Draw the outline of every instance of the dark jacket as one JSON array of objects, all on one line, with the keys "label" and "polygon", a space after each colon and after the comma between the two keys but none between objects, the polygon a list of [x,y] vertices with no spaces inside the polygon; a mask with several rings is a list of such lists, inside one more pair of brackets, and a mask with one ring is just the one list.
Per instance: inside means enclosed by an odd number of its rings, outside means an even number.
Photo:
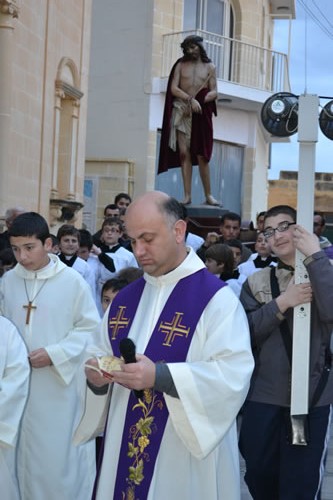
[{"label": "dark jacket", "polygon": [[[291,335],[293,330],[293,308],[288,309],[283,316],[280,312],[275,299],[272,300],[270,281],[271,268],[267,267],[251,275],[243,285],[240,298],[248,317],[250,328],[253,351],[256,363],[248,396],[248,400],[282,406],[290,406],[290,365],[279,327],[281,322],[286,318],[288,322]],[[318,384],[325,362],[325,351],[329,352],[330,341],[333,328],[333,267],[323,250],[304,260],[313,291],[313,300],[311,306],[311,328],[309,402]],[[333,379],[331,371],[328,381],[317,405],[325,405],[333,402]],[[285,291],[288,284],[293,275],[292,271],[285,269],[277,269],[276,274],[281,292]]]}]

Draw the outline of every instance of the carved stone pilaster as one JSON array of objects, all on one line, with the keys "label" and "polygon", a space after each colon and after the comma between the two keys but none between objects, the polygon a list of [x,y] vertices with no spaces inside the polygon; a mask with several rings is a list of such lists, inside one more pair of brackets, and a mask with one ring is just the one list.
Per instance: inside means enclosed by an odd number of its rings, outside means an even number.
[{"label": "carved stone pilaster", "polygon": [[0,13],[9,15],[13,17],[14,18],[18,18],[19,8],[15,0],[0,0]]},{"label": "carved stone pilaster", "polygon": [[51,232],[55,235],[55,230],[59,228],[64,223],[74,224],[77,219],[77,213],[83,208],[83,204],[79,202],[70,200],[58,199],[50,199],[50,208],[49,215]]}]

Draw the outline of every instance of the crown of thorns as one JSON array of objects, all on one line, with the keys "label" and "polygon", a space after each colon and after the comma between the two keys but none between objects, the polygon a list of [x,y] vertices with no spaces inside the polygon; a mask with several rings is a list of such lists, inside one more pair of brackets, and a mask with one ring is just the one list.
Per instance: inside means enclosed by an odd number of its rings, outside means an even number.
[{"label": "crown of thorns", "polygon": [[200,36],[196,35],[190,35],[184,39],[180,46],[183,49],[190,44],[194,43],[195,44],[202,44],[203,40],[204,39]]}]

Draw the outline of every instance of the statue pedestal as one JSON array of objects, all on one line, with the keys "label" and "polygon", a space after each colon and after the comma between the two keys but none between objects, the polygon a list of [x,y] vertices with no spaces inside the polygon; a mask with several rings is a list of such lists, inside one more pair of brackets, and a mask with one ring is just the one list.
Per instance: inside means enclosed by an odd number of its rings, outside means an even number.
[{"label": "statue pedestal", "polygon": [[[218,207],[206,205],[186,205],[187,217],[187,226],[189,231],[205,238],[208,232],[216,232],[220,234],[219,228],[221,223],[221,217],[230,211],[222,207]],[[256,231],[251,229],[248,227],[241,227],[239,239],[249,247],[253,252],[256,236]]]},{"label": "statue pedestal", "polygon": [[220,221],[222,216],[229,211],[222,207],[206,205],[191,205],[186,206],[187,217],[188,223],[188,230],[205,238],[208,232],[219,232]]}]

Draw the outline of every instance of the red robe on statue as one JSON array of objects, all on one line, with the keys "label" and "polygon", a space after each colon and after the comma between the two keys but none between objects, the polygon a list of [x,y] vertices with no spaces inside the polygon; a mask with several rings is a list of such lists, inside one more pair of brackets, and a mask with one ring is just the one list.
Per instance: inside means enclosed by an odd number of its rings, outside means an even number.
[{"label": "red robe on statue", "polygon": [[[202,109],[202,114],[196,113],[192,113],[191,143],[190,148],[192,160],[192,165],[198,165],[197,155],[203,156],[208,163],[212,155],[213,144],[213,136],[212,113],[216,116],[217,112],[216,107],[216,101],[211,101],[208,103],[204,103],[204,99],[209,90],[208,88],[202,88],[195,97],[200,104]],[[163,119],[160,147],[158,174],[165,172],[170,168],[181,167],[178,149],[174,152],[169,146],[170,127],[173,101],[174,97],[171,92],[171,84],[175,68],[178,63],[182,61],[182,58],[177,60],[172,69],[168,80]]]}]

